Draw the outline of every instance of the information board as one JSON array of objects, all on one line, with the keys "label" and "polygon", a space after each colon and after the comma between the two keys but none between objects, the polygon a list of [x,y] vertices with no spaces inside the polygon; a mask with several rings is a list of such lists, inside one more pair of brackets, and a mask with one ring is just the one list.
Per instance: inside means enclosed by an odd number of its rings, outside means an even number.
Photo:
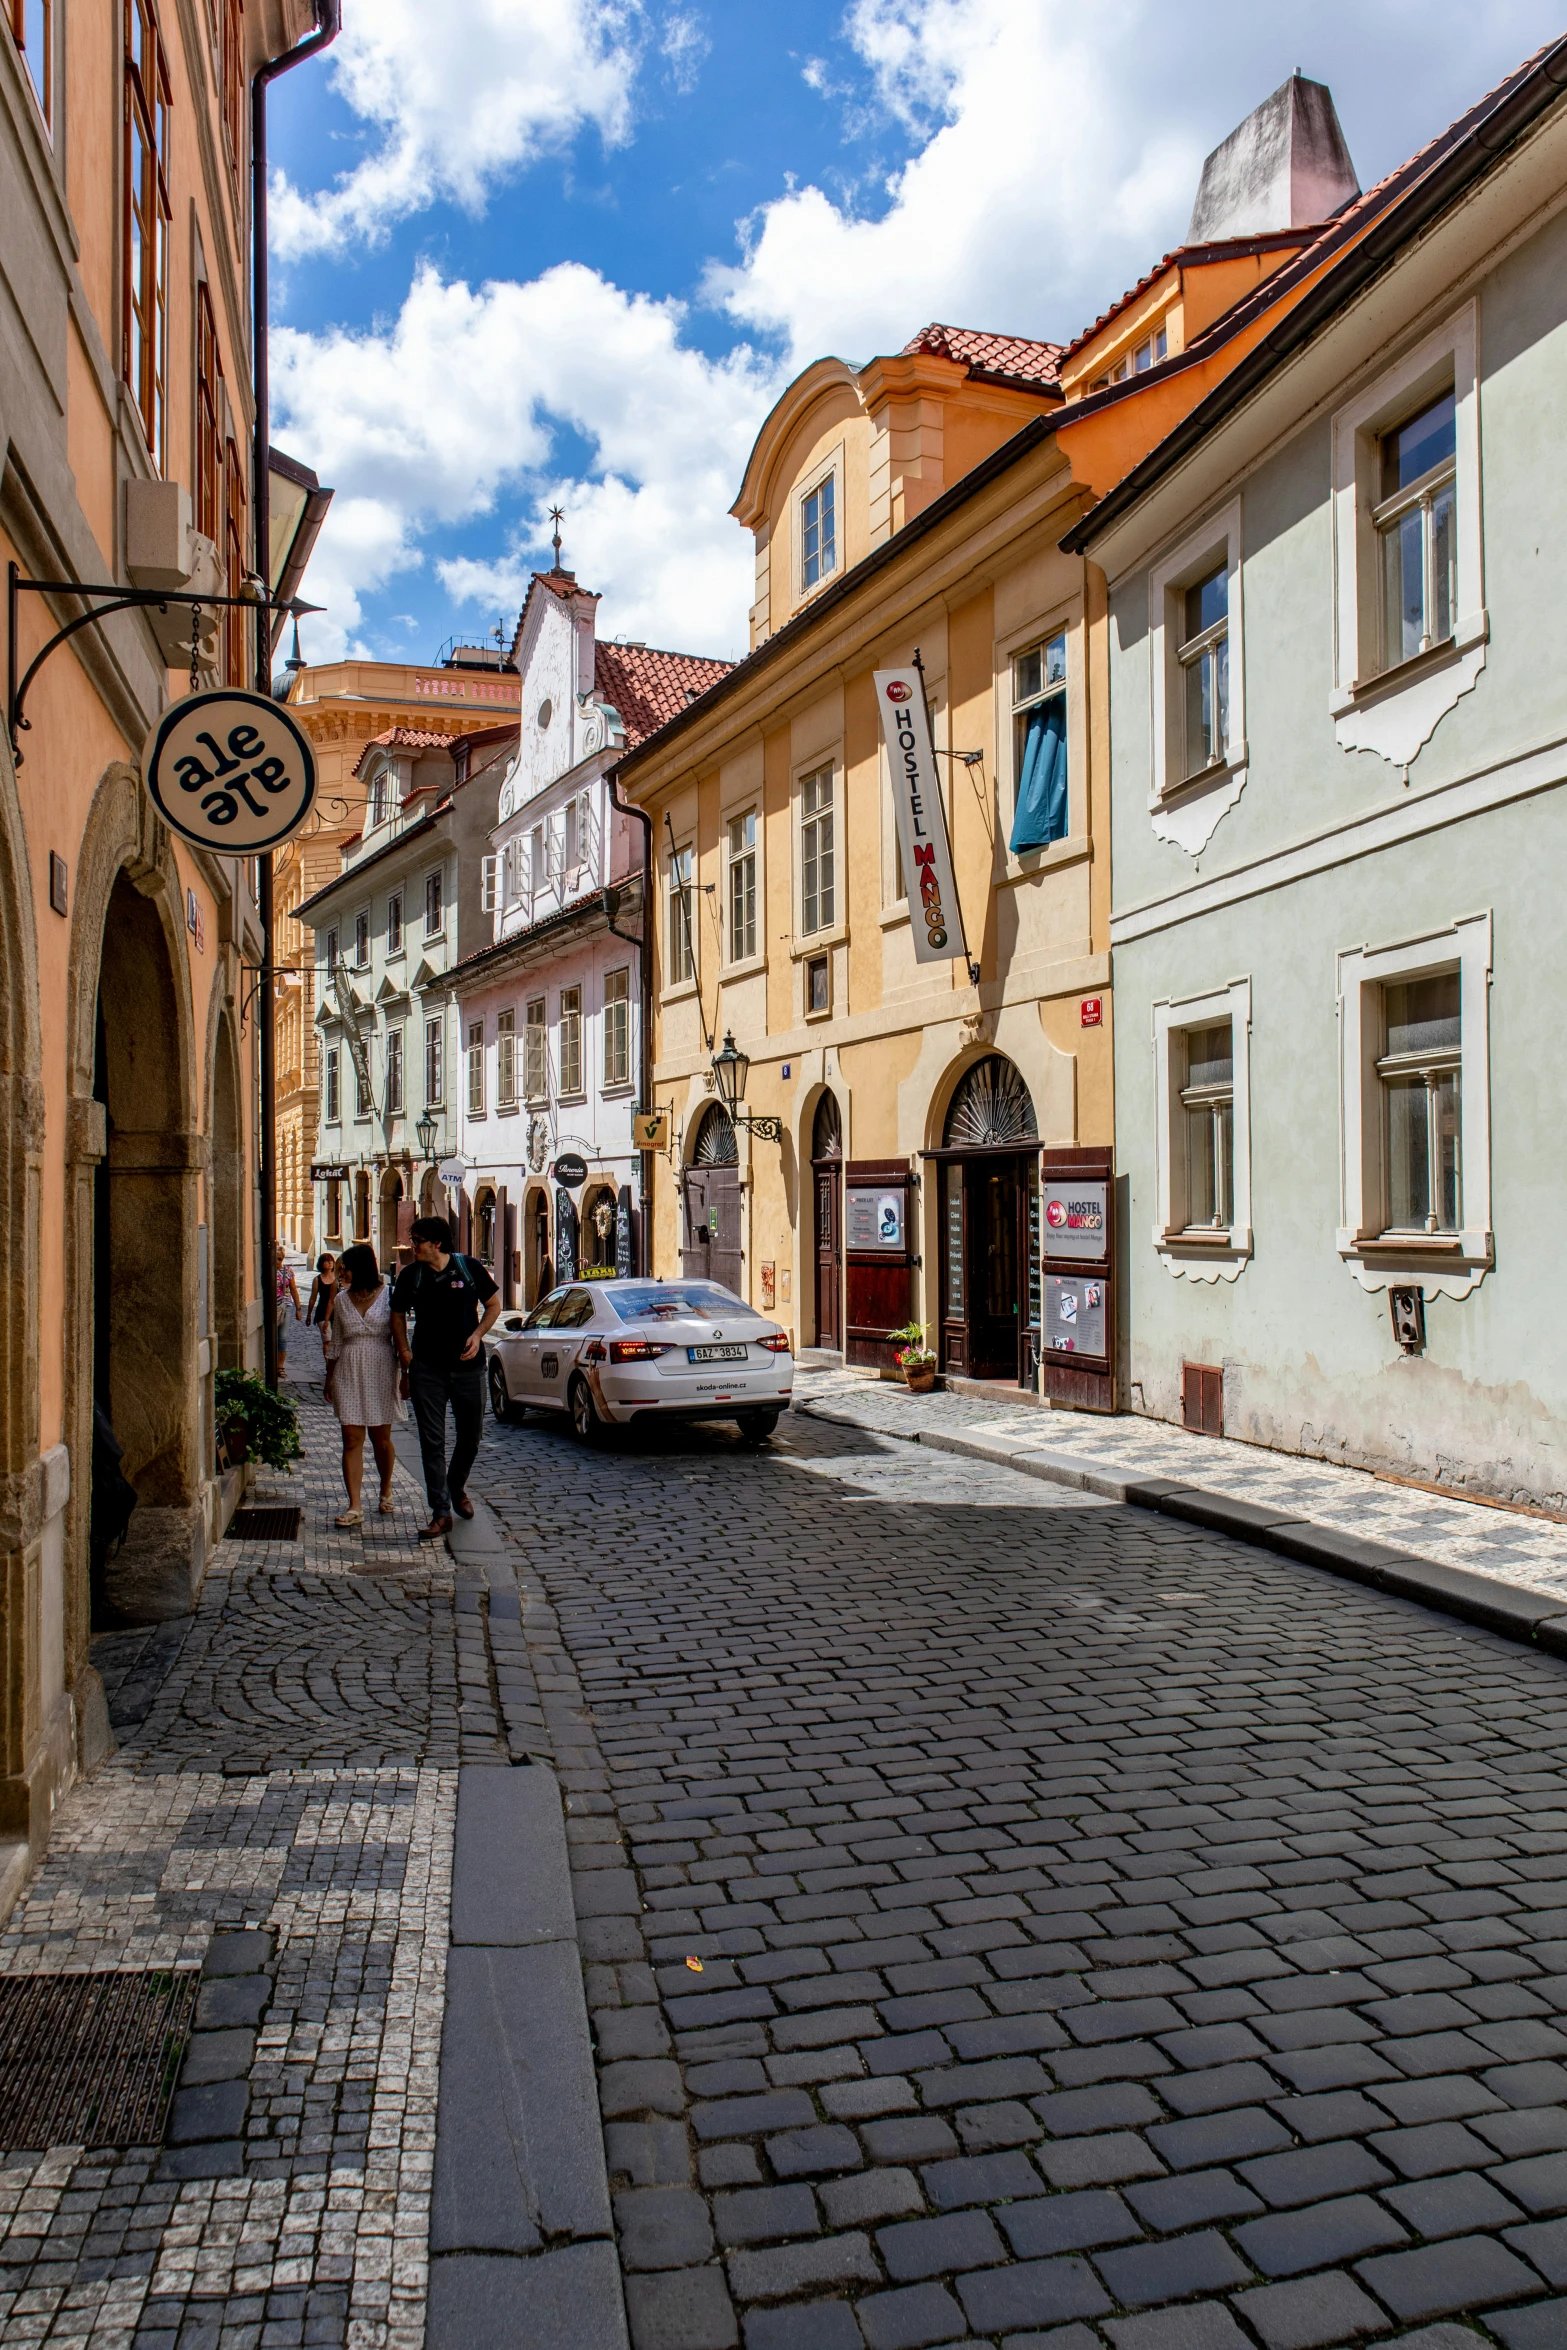
[{"label": "information board", "polygon": [[848,1188],[845,1203],[845,1233],[847,1248],[852,1251],[882,1251],[901,1254],[905,1246],[904,1222],[905,1195],[902,1189],[868,1188]]},{"label": "information board", "polygon": [[1101,1278],[1047,1273],[1043,1283],[1046,1321],[1044,1343],[1047,1348],[1066,1353],[1077,1353],[1101,1360],[1107,1357],[1106,1320],[1106,1282]]},{"label": "information board", "polygon": [[1102,1180],[1084,1180],[1047,1173],[1044,1180],[1044,1253],[1047,1259],[1080,1259],[1104,1262],[1107,1255],[1107,1183]]}]

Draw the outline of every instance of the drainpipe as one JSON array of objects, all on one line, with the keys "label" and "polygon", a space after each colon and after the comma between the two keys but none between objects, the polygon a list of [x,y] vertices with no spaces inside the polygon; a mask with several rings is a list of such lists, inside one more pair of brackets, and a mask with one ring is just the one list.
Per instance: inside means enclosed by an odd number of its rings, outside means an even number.
[{"label": "drainpipe", "polygon": [[[254,438],[253,445],[253,496],[255,567],[269,600],[256,614],[256,691],[270,695],[272,657],[269,480],[270,421],[269,417],[266,97],[272,81],[333,43],[340,28],[341,0],[315,0],[316,30],[293,48],[261,66],[251,84],[251,139]],[[263,941],[258,1000],[260,1091],[258,1148],[260,1195],[260,1286],[263,1309],[264,1380],[271,1389],[277,1386],[277,1306],[273,1265],[277,1221],[274,1002],[274,876],[272,851],[258,858],[258,910]]]},{"label": "drainpipe", "polygon": [[[639,1070],[639,1107],[645,1111],[651,1109],[651,1047],[652,965],[649,928],[653,901],[653,822],[647,811],[622,799],[618,789],[618,767],[610,767],[605,775],[611,804],[620,813],[637,821],[643,828],[643,881],[642,936],[639,946],[640,1007]],[[640,1275],[649,1278],[652,1270],[651,1197],[648,1153],[641,1153],[641,1184],[642,1237]]]}]

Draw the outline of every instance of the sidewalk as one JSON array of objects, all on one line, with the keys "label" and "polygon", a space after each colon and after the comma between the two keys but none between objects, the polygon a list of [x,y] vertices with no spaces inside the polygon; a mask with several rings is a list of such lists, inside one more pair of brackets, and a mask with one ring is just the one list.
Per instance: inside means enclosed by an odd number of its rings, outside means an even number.
[{"label": "sidewalk", "polygon": [[1163,1479],[1307,1520],[1348,1537],[1555,1601],[1567,1612],[1567,1524],[1496,1506],[1457,1500],[1378,1479],[1369,1473],[1225,1439],[1199,1436],[1164,1422],[1128,1415],[1111,1418],[987,1404],[947,1392],[915,1397],[899,1386],[847,1371],[799,1373],[796,1399],[816,1415],[1005,1462],[1069,1484],[1083,1472],[1113,1487]]}]

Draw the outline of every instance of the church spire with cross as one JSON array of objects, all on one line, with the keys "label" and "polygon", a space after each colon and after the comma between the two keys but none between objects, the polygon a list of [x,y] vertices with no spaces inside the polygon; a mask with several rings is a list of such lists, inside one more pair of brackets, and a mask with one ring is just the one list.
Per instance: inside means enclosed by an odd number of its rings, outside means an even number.
[{"label": "church spire with cross", "polygon": [[552,569],[555,574],[560,574],[563,568],[561,562],[562,542],[560,525],[564,518],[563,509],[555,505],[549,511],[551,520],[556,525],[552,538],[554,557]]}]

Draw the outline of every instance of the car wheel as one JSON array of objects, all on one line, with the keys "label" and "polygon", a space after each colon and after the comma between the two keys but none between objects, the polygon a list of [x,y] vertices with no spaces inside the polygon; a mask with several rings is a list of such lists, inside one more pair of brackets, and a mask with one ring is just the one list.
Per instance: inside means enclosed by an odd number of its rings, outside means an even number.
[{"label": "car wheel", "polygon": [[760,1443],[770,1437],[776,1429],[780,1415],[776,1409],[765,1408],[749,1411],[740,1415],[737,1423],[743,1440],[749,1444]]},{"label": "car wheel", "polygon": [[498,1360],[492,1358],[489,1365],[488,1378],[489,1394],[492,1412],[498,1422],[505,1423],[522,1418],[522,1407],[514,1403],[509,1394],[503,1370]]},{"label": "car wheel", "polygon": [[596,1444],[605,1432],[588,1381],[579,1374],[572,1380],[568,1400],[573,1430],[578,1439],[585,1444]]}]

